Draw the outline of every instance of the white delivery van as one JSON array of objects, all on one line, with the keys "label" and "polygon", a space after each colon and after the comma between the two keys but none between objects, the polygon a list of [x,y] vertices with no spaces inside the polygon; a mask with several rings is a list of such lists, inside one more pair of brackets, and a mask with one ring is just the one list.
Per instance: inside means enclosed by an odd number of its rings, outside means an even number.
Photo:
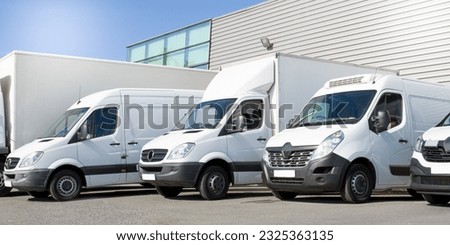
[{"label": "white delivery van", "polygon": [[4,164],[8,154],[39,137],[46,129],[78,99],[93,93],[109,89],[126,87],[139,88],[184,89],[204,90],[217,72],[196,69],[180,68],[154,65],[66,56],[25,52],[21,51],[15,51],[0,59],[0,196],[6,196],[12,189],[4,186],[3,175]]},{"label": "white delivery van", "polygon": [[79,194],[82,187],[88,188],[129,183],[141,183],[137,167],[142,146],[149,141],[168,131],[189,109],[194,103],[199,101],[203,91],[193,90],[147,89],[113,89],[92,94],[81,99],[71,106],[42,137],[13,151],[6,159],[4,172],[5,186],[29,192],[34,197],[44,197],[50,194],[56,200],[64,201],[76,198]]},{"label": "white delivery van", "polygon": [[352,65],[283,54],[277,54],[223,68],[208,86],[202,99],[170,133],[164,135],[147,144],[143,148],[140,164],[140,171],[142,179],[156,186],[159,193],[166,197],[176,197],[184,187],[196,187],[204,198],[209,200],[223,198],[227,193],[230,183],[236,185],[257,184],[261,183],[261,161],[266,142],[272,136],[285,128],[294,111],[299,111],[323,82],[339,74],[346,75],[362,72],[375,72],[374,68],[361,67]]},{"label": "white delivery van", "polygon": [[397,187],[407,188],[410,184],[410,160],[415,140],[418,136],[441,120],[450,105],[450,91],[442,84],[427,83],[396,76],[367,74],[340,78],[330,80],[318,91],[288,128],[269,140],[263,160],[264,178],[268,187],[273,190],[274,195],[282,200],[295,198],[299,194],[311,194],[329,192],[340,192],[343,199],[348,202],[366,202],[370,197],[373,189],[382,190]]},{"label": "white delivery van", "polygon": [[447,204],[450,200],[450,114],[448,114],[438,125],[426,131],[422,136],[417,139],[415,149],[411,161],[411,179],[412,177],[411,187],[419,193],[423,193],[424,198],[431,204]]}]

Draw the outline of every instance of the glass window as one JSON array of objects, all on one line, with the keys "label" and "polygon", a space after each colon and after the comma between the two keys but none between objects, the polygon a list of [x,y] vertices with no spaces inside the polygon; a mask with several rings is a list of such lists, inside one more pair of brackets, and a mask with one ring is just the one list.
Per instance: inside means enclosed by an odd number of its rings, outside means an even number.
[{"label": "glass window", "polygon": [[165,51],[165,43],[164,38],[158,38],[160,39],[153,40],[147,43],[147,57],[151,57],[163,54]]},{"label": "glass window", "polygon": [[116,107],[106,107],[99,109],[95,110],[87,119],[85,123],[87,125],[88,139],[93,138],[101,137],[113,134],[116,130],[117,122],[118,111]]},{"label": "glass window", "polygon": [[176,50],[181,49],[186,47],[186,32],[184,31],[180,31],[169,35],[167,38],[167,44],[166,51],[169,52]]},{"label": "glass window", "polygon": [[387,111],[390,118],[390,122],[388,126],[388,129],[393,128],[401,124],[402,120],[402,114],[403,110],[402,103],[402,97],[400,94],[390,93],[386,93],[382,95],[375,108],[373,116],[377,115],[378,111],[386,110]]},{"label": "glass window", "polygon": [[152,58],[145,61],[146,64],[163,65],[164,65],[164,61],[163,56],[159,56]]},{"label": "glass window", "polygon": [[450,126],[450,114],[438,125],[441,126]]},{"label": "glass window", "polygon": [[134,62],[145,59],[146,58],[145,51],[145,45],[143,44],[141,45],[130,48],[129,59],[132,62]]},{"label": "glass window", "polygon": [[167,53],[166,61],[166,65],[171,66],[181,67],[185,67],[185,51],[183,50],[172,53],[168,54]]},{"label": "glass window", "polygon": [[251,100],[243,102],[240,105],[233,114],[231,122],[235,121],[238,116],[243,116],[245,124],[244,131],[252,130],[257,129],[261,127],[263,122],[263,101],[261,100]]},{"label": "glass window", "polygon": [[205,44],[190,48],[187,51],[187,66],[192,67],[198,65],[203,64],[208,62],[209,52],[209,44]]},{"label": "glass window", "polygon": [[210,22],[206,22],[192,27],[188,30],[188,45],[190,46],[198,44],[209,41],[210,37]]},{"label": "glass window", "polygon": [[43,138],[56,137],[65,137],[69,131],[73,128],[80,118],[85,114],[88,109],[89,108],[78,108],[80,109],[75,109],[66,111],[56,122],[42,137]]}]

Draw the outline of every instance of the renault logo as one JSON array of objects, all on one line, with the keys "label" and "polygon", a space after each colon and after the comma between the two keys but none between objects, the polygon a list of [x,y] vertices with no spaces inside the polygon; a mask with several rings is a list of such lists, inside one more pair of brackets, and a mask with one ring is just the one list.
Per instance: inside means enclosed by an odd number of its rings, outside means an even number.
[{"label": "renault logo", "polygon": [[288,142],[289,143],[285,143],[282,148],[281,152],[284,159],[289,159],[293,149],[292,145]]}]

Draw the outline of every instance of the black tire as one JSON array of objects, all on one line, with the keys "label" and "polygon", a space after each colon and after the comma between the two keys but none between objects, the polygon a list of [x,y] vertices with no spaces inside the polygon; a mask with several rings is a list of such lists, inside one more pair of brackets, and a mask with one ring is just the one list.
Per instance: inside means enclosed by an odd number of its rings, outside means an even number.
[{"label": "black tire", "polygon": [[0,197],[3,197],[7,195],[11,192],[12,188],[10,187],[6,187],[4,181],[3,171],[0,171]]},{"label": "black tire", "polygon": [[272,191],[273,195],[279,199],[282,200],[291,200],[295,199],[295,197],[299,194],[294,192],[277,191]]},{"label": "black tire", "polygon": [[450,200],[450,196],[444,195],[425,194],[424,194],[423,193],[423,198],[429,203],[433,205],[447,205]]},{"label": "black tire", "polygon": [[181,192],[183,188],[184,187],[174,187],[160,186],[156,186],[157,192],[161,195],[166,198],[173,198],[179,195]]},{"label": "black tire", "polygon": [[28,193],[28,194],[36,198],[46,198],[51,194],[47,191],[38,192],[36,191],[31,191],[29,192]]},{"label": "black tire", "polygon": [[417,191],[413,189],[409,188],[408,187],[407,191],[409,195],[413,197],[414,200],[422,200],[424,199],[422,195],[422,194],[417,193]]},{"label": "black tire", "polygon": [[74,199],[80,194],[82,184],[81,177],[75,172],[71,170],[63,170],[56,173],[53,177],[51,181],[49,190],[51,195],[55,200],[60,201],[66,201]]},{"label": "black tire", "polygon": [[359,164],[355,164],[349,167],[343,186],[341,190],[341,196],[344,201],[351,203],[360,203],[367,202],[371,195],[372,191],[374,187],[374,181],[371,173],[367,167],[363,165]]},{"label": "black tire", "polygon": [[230,183],[230,179],[228,173],[222,167],[216,166],[211,166],[206,168],[201,177],[199,185],[199,190],[202,197],[207,200],[218,200],[224,198],[227,194]]}]

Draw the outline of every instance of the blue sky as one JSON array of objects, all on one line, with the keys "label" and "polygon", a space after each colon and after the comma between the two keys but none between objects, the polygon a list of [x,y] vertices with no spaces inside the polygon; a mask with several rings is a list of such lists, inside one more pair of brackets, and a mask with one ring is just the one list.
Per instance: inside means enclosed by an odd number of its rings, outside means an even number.
[{"label": "blue sky", "polygon": [[18,50],[116,60],[126,60],[126,46],[136,42],[210,18],[219,16],[263,2],[264,0],[168,0],[163,1],[155,0],[0,0],[0,58],[14,50]]}]

